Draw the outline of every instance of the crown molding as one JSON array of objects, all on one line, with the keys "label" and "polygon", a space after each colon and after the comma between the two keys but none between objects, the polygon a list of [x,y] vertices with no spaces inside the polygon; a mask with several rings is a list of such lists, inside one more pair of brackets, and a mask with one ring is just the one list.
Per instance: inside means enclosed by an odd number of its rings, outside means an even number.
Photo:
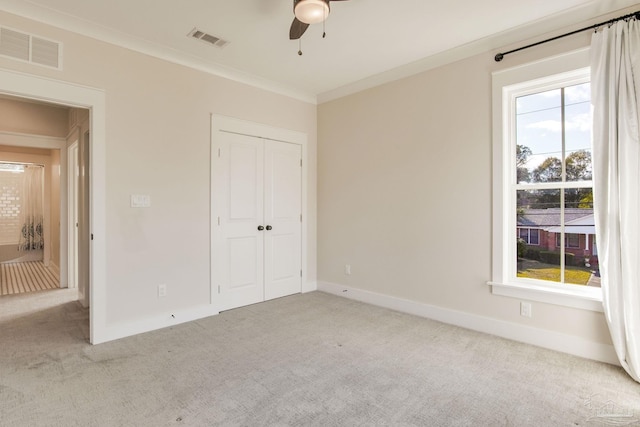
[{"label": "crown molding", "polygon": [[28,0],[0,0],[0,9],[16,15],[122,47],[230,80],[311,104],[321,104],[378,86],[405,78],[457,61],[476,55],[493,51],[534,39],[539,41],[546,34],[556,35],[571,29],[579,24],[594,23],[605,17],[612,17],[631,12],[637,5],[630,5],[632,0],[612,0],[606,3],[596,0],[503,32],[483,38],[461,46],[431,55],[411,63],[376,74],[334,89],[317,94],[300,90],[284,84],[256,76],[230,67],[226,67],[144,39],[131,36],[103,26],[76,17],[34,4]]},{"label": "crown molding", "polygon": [[493,57],[497,51],[509,46],[525,44],[527,40],[537,41],[545,38],[545,34],[553,36],[567,32],[585,25],[591,25],[604,19],[608,19],[629,13],[637,9],[638,5],[632,6],[625,5],[625,0],[611,1],[609,6],[615,9],[605,10],[603,4],[598,1],[593,1],[535,21],[472,42],[461,46],[431,55],[417,61],[392,69],[317,95],[317,103],[321,104],[385,84],[425,72],[438,67],[484,53]]},{"label": "crown molding", "polygon": [[113,29],[67,14],[49,8],[45,8],[25,0],[0,0],[0,10],[48,25],[141,53],[170,62],[260,89],[302,101],[307,103],[316,104],[317,100],[315,94],[300,90],[232,68],[209,62],[177,50],[163,46],[148,40],[128,35]]}]

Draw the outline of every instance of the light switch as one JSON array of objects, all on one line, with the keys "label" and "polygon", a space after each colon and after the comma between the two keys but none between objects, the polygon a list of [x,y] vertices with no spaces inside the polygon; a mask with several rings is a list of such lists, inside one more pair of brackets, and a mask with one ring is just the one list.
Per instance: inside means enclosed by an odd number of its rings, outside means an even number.
[{"label": "light switch", "polygon": [[134,208],[146,208],[151,206],[151,202],[150,195],[131,195],[131,207]]}]

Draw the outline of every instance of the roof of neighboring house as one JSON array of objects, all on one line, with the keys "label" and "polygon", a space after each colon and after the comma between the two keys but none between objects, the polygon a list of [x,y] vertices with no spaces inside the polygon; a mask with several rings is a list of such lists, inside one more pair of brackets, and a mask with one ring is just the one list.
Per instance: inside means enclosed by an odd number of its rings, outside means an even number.
[{"label": "roof of neighboring house", "polygon": [[[595,223],[594,216],[595,215],[591,214],[586,216],[575,219],[571,221],[565,221],[565,225],[564,229],[565,233],[578,234],[595,234]],[[553,227],[545,228],[545,231],[555,233],[560,233],[563,227],[555,226]]]},{"label": "roof of neighboring house", "polygon": [[[550,208],[548,209],[526,209],[523,214],[517,216],[517,226],[521,227],[538,228],[560,227],[560,208]],[[593,213],[593,209],[565,208],[565,227],[571,225],[590,226],[594,226]]]}]

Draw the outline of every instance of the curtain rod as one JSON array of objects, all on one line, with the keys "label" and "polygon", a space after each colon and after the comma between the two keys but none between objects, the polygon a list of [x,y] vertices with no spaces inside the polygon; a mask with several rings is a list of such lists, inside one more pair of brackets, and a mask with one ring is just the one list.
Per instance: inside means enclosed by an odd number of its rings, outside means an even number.
[{"label": "curtain rod", "polygon": [[586,27],[567,33],[544,40],[539,42],[534,43],[515,49],[502,53],[496,54],[494,58],[496,62],[501,62],[505,55],[506,55],[543,44],[549,42],[572,35],[591,29],[595,29],[604,25],[612,24],[618,21],[633,18],[640,20],[640,11],[635,12],[616,18],[596,24]]}]

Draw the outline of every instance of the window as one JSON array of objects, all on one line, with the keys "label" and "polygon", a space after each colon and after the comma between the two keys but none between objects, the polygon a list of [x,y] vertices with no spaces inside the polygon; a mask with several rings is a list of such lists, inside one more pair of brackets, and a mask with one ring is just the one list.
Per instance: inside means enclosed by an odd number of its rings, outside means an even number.
[{"label": "window", "polygon": [[539,229],[523,228],[518,228],[518,234],[519,238],[523,240],[526,244],[531,245],[539,245],[539,239],[540,231]]},{"label": "window", "polygon": [[[557,76],[548,80],[548,85],[542,89],[533,83],[531,88],[524,83],[510,93],[509,113],[511,122],[515,125],[505,143],[509,145],[508,150],[515,154],[508,167],[514,168],[508,197],[516,214],[516,223],[526,222],[540,227],[547,232],[556,232],[557,244],[546,248],[545,254],[513,254],[512,262],[516,264],[516,277],[533,281],[585,286],[592,282],[592,271],[584,266],[584,261],[565,256],[565,248],[579,248],[579,235],[566,232],[567,222],[575,217],[586,216],[593,214],[591,146],[591,125],[590,82],[577,82],[574,77]],[[558,244],[564,240],[566,245]]]},{"label": "window", "polygon": [[[591,115],[588,49],[495,73],[493,77],[494,162],[493,277],[491,283],[493,293],[601,311],[601,291],[594,284],[592,267],[585,265],[585,258],[565,249],[578,249],[582,241],[593,235],[593,202],[591,174]],[[523,248],[520,239],[529,245]]]},{"label": "window", "polygon": [[[565,243],[564,247],[567,248],[580,248],[580,235],[578,234],[569,233],[565,234]],[[558,249],[561,245],[561,235],[560,233],[556,233],[556,242],[555,244]]]}]

